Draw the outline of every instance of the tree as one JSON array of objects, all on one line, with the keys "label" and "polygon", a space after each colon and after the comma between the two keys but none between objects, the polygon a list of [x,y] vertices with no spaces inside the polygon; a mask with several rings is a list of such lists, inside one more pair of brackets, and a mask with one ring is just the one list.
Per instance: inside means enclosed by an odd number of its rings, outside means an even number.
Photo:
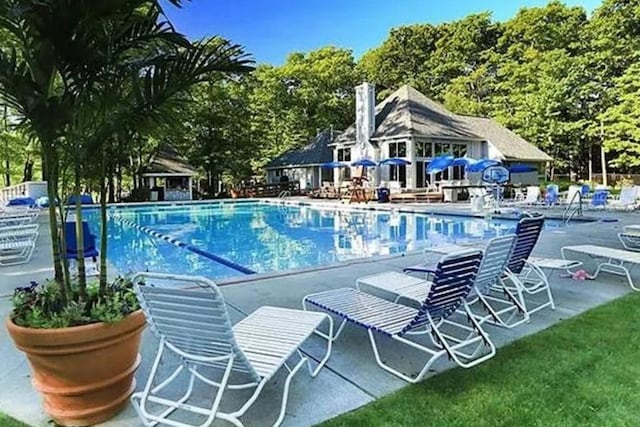
[{"label": "tree", "polygon": [[[61,250],[54,201],[57,197],[62,158],[71,159],[74,188],[77,196],[82,179],[94,179],[99,181],[102,212],[100,296],[106,288],[106,179],[111,157],[116,151],[125,149],[123,138],[134,130],[146,130],[164,119],[167,110],[173,103],[185,100],[182,96],[193,85],[214,77],[216,72],[241,72],[249,70],[247,59],[240,47],[219,39],[190,43],[165,20],[159,2],[149,0],[111,0],[98,3],[88,0],[0,0],[0,26],[11,33],[17,48],[0,52],[0,94],[22,118],[26,125],[39,140],[50,201],[50,222],[56,281],[60,283],[63,303],[76,298],[70,282],[65,260],[60,257]],[[79,286],[76,294],[81,302],[86,301],[82,231],[82,211],[79,202],[76,206],[76,226],[78,241]]]},{"label": "tree", "polygon": [[613,153],[614,157],[610,159],[611,165],[627,172],[634,167],[640,166],[640,64],[636,63],[630,66],[623,75],[615,80],[615,85],[613,89],[614,103],[599,116],[603,123],[604,145],[607,152]]},{"label": "tree", "polygon": [[285,64],[280,67],[266,66],[259,66],[253,76],[247,83],[253,87],[250,96],[252,138],[256,139],[260,149],[259,154],[254,157],[253,168],[260,168],[271,159],[290,149],[299,147],[307,143],[309,138],[315,136],[318,131],[332,127],[339,129],[345,128],[352,122],[355,106],[354,87],[358,84],[359,78],[351,51],[331,47],[327,47],[306,54],[296,53],[290,55]]}]

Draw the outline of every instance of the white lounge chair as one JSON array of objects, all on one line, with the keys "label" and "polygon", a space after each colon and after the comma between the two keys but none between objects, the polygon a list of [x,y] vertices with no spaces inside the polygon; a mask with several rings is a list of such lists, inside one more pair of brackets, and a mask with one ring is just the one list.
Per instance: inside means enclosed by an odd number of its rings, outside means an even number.
[{"label": "white lounge chair", "polygon": [[[503,320],[505,315],[512,317],[514,311],[524,311],[515,295],[511,299],[514,304],[504,304],[502,299],[497,299],[491,295],[495,292],[505,293],[512,293],[502,282],[504,276],[509,274],[506,267],[515,247],[516,235],[507,235],[490,240],[483,252],[483,258],[473,285],[473,289],[467,298],[467,302],[475,318],[481,324],[487,321],[497,324],[509,324]],[[424,279],[411,276],[410,274],[420,274],[428,270],[421,268],[411,267],[405,270],[406,274],[395,272],[389,272],[363,277],[357,280],[358,289],[370,287],[389,292],[396,296],[395,301],[399,302],[406,300],[419,303],[426,298],[430,290],[432,283],[427,275]],[[473,310],[474,305],[479,305],[481,310]],[[525,322],[529,319],[528,315],[525,311]]]},{"label": "white lounge chair", "polygon": [[36,241],[39,233],[39,224],[28,224],[26,225],[20,225],[12,226],[0,227],[0,241],[15,240],[20,240],[26,238],[31,238]]},{"label": "white lounge chair", "polygon": [[613,200],[608,203],[608,207],[615,209],[632,210],[637,207],[637,199],[638,195],[635,187],[622,187],[620,194],[618,199]]},{"label": "white lounge chair", "polygon": [[640,252],[640,225],[629,225],[624,227],[622,231],[618,233],[618,237],[621,243],[625,249],[632,251],[636,251]]},{"label": "white lounge chair", "polygon": [[17,213],[15,214],[0,214],[0,227],[31,224],[37,220],[38,214],[36,213],[25,213],[23,214]]},{"label": "white lounge chair", "polygon": [[[312,377],[317,375],[330,356],[332,339],[332,320],[327,314],[263,306],[232,327],[222,294],[214,283],[205,278],[144,273],[139,273],[133,277],[137,295],[151,329],[160,341],[158,351],[146,384],[143,390],[132,395],[131,400],[136,411],[146,426],[165,424],[175,426],[208,425],[218,418],[239,426],[243,425],[239,419],[254,403],[265,386],[283,366],[288,370],[278,418],[273,425],[279,425],[284,418],[290,383],[295,374],[307,363]],[[314,333],[328,340],[326,354],[313,371],[309,360],[300,350],[300,346]],[[256,389],[242,406],[234,412],[227,413],[220,411],[219,405],[225,391]],[[188,404],[196,379],[214,388],[210,406],[206,407]],[[161,391],[174,382],[182,372],[188,373],[189,379],[184,395],[176,400],[161,395]],[[158,382],[158,368],[166,351],[178,357],[180,364],[169,376]],[[195,424],[188,424],[167,418],[178,409],[203,419]],[[177,282],[197,288],[192,290],[153,286],[149,282]],[[327,322],[328,335],[318,329]],[[292,358],[298,359],[294,366],[287,363]],[[217,377],[212,379],[210,368],[215,370]],[[148,284],[140,284],[143,279]],[[266,424],[271,421],[261,420]]]},{"label": "white lounge chair", "polygon": [[0,266],[10,266],[22,264],[29,262],[35,248],[35,239],[31,237],[26,238],[14,239],[0,240]]},{"label": "white lounge chair", "polygon": [[526,194],[524,200],[514,201],[509,203],[505,203],[505,206],[531,206],[540,204],[540,188],[537,186],[527,186],[526,189]]},{"label": "white lounge chair", "polygon": [[631,268],[640,264],[640,253],[625,250],[594,245],[578,245],[574,246],[566,246],[560,249],[564,259],[567,259],[567,253],[572,252],[588,256],[591,258],[600,258],[605,260],[599,263],[597,268],[594,274],[588,276],[588,278],[595,279],[601,271],[625,277],[628,281],[629,286],[636,291],[640,291],[640,287],[635,285],[630,274]]},{"label": "white lounge chair", "polygon": [[[367,331],[376,361],[380,367],[406,381],[414,383],[421,380],[436,360],[443,356],[448,356],[460,366],[469,368],[483,362],[495,354],[495,347],[480,325],[470,313],[466,301],[482,258],[481,250],[468,250],[444,256],[438,264],[427,296],[421,303],[418,309],[397,303],[351,288],[344,288],[306,295],[303,300],[303,306],[306,310],[312,307],[326,311],[341,318],[341,323],[334,335],[334,340],[338,338],[348,322]],[[391,366],[380,357],[376,338],[378,334],[387,336],[393,340],[426,354],[428,358],[416,375],[408,375]],[[458,326],[458,323],[448,321],[449,317],[459,309],[465,310],[471,326],[462,330],[463,338],[451,335],[449,328]],[[408,338],[413,334],[426,334],[433,343],[433,348]],[[489,352],[477,358],[478,347],[489,346]]]}]

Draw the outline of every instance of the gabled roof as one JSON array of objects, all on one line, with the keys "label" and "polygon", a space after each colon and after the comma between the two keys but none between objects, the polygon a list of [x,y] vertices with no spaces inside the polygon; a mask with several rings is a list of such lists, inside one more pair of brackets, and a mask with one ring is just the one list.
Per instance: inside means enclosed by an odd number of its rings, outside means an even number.
[{"label": "gabled roof", "polygon": [[318,165],[333,161],[333,152],[329,145],[340,132],[329,130],[325,130],[312,139],[310,143],[299,149],[292,150],[285,153],[271,161],[265,167],[268,169],[287,167],[306,166],[311,165]]},{"label": "gabled roof", "polygon": [[[374,144],[376,140],[404,136],[462,139],[460,140],[480,140],[490,142],[506,159],[540,161],[550,161],[552,158],[522,138],[491,119],[487,118],[458,115],[448,110],[443,106],[433,101],[412,87],[405,85],[394,92],[376,106],[375,130],[371,138]],[[351,144],[356,142],[355,123],[334,140],[334,144]]]},{"label": "gabled roof", "polygon": [[500,152],[504,160],[533,161],[553,161],[552,157],[510,130],[490,118],[474,117],[466,116],[465,119],[473,130],[480,135]]},{"label": "gabled roof", "polygon": [[175,147],[167,144],[158,149],[158,151],[152,156],[148,166],[144,170],[142,175],[166,174],[178,176],[194,176],[198,174],[196,170],[179,154]]}]

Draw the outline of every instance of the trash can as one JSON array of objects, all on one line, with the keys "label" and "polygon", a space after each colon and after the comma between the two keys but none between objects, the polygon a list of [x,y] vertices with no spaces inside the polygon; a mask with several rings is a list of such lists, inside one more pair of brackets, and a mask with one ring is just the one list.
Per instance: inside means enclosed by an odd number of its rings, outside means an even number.
[{"label": "trash can", "polygon": [[375,191],[377,191],[377,199],[378,203],[387,203],[389,202],[389,198],[390,190],[387,188],[379,188]]}]

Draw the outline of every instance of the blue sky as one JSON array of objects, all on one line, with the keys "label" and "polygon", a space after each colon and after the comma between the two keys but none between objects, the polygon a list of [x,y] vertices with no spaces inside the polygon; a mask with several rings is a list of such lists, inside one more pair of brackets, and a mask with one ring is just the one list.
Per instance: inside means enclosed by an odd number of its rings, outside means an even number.
[{"label": "blue sky", "polygon": [[[282,64],[290,52],[307,51],[329,45],[352,49],[357,59],[368,50],[380,44],[386,37],[391,28],[402,25],[418,23],[439,23],[459,19],[471,13],[491,10],[495,19],[502,21],[512,17],[519,8],[526,6],[540,6],[546,4],[545,0],[388,0],[191,0],[181,10],[167,5],[166,12],[179,31],[192,38],[200,38],[205,36],[220,35],[244,46],[259,63]],[[566,0],[565,4],[582,6],[590,12],[600,5],[600,0]]]}]

